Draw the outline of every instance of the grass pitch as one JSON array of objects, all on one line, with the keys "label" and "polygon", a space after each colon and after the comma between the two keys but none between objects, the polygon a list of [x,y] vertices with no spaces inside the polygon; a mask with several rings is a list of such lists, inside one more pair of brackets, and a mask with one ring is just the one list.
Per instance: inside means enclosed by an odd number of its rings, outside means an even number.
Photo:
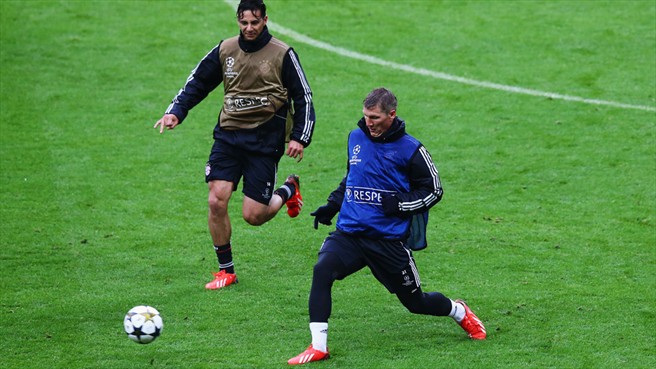
[{"label": "grass pitch", "polygon": [[[309,213],[322,203],[344,174],[346,135],[360,117],[362,99],[373,87],[387,86],[399,96],[399,115],[408,121],[408,131],[424,143],[438,165],[445,188],[445,199],[432,210],[428,249],[415,254],[425,290],[465,299],[487,325],[489,339],[472,343],[450,319],[411,315],[365,270],[335,285],[329,342],[332,359],[309,365],[318,368],[656,368],[656,282],[656,6],[653,1],[475,1],[268,1],[270,21],[316,40],[389,62],[470,79],[651,109],[623,108],[514,93],[430,77],[349,58],[275,33],[297,49],[314,92],[317,121],[314,140],[301,164],[283,158],[280,176],[295,172],[302,176],[305,211],[298,219],[281,216],[257,229],[240,220],[241,193],[235,193],[231,207],[235,261],[241,284],[213,293],[202,289],[216,263],[206,226],[206,190],[202,172],[212,142],[211,133],[221,101],[220,89],[199,105],[179,128],[160,136],[152,127],[199,59],[219,41],[237,33],[233,9],[225,2],[119,1],[9,1],[0,2],[1,113],[0,132],[0,249],[0,368],[286,368],[286,360],[308,346],[307,298],[316,251],[330,228],[312,229]],[[153,304],[164,316],[164,334],[150,345],[135,345],[122,332],[122,317],[132,306]]]}]

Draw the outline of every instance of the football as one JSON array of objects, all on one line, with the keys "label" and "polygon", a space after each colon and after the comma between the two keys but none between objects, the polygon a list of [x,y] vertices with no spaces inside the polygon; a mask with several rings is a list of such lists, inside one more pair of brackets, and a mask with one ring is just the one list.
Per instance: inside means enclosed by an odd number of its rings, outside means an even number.
[{"label": "football", "polygon": [[145,306],[137,306],[129,310],[124,319],[124,329],[130,339],[141,344],[147,344],[155,340],[161,334],[163,327],[163,321],[158,310],[150,306]]}]

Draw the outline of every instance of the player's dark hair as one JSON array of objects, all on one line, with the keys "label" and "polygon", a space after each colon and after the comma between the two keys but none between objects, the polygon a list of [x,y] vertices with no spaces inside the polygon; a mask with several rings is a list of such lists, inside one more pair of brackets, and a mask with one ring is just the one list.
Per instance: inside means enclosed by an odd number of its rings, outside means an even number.
[{"label": "player's dark hair", "polygon": [[379,105],[383,112],[388,114],[392,111],[397,109],[397,99],[393,93],[389,90],[384,87],[373,89],[363,101],[363,106],[368,109],[371,109]]},{"label": "player's dark hair", "polygon": [[259,10],[260,12],[260,17],[262,18],[266,17],[266,6],[262,0],[242,0],[238,6],[236,14],[238,19],[242,19],[244,11],[250,10],[255,16],[255,12]]}]

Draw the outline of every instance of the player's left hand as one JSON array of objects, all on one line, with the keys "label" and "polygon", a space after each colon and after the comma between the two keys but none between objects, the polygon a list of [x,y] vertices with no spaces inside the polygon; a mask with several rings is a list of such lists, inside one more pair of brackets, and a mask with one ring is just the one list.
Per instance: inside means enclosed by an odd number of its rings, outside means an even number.
[{"label": "player's left hand", "polygon": [[287,148],[286,155],[294,159],[298,162],[299,162],[303,159],[303,155],[304,147],[300,142],[294,140],[290,140]]},{"label": "player's left hand", "polygon": [[400,200],[395,196],[393,195],[384,195],[381,201],[384,214],[387,216],[397,215],[400,211],[399,208],[399,204]]}]

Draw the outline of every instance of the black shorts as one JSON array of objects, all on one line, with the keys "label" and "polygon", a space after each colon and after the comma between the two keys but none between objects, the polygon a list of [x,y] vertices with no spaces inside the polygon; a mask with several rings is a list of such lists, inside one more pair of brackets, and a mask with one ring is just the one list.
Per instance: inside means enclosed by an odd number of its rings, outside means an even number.
[{"label": "black shorts", "polygon": [[244,195],[260,203],[268,205],[276,185],[277,172],[280,156],[272,156],[259,153],[233,146],[222,141],[215,140],[205,170],[205,181],[222,180],[233,182],[233,190],[235,192],[242,177],[244,178],[243,191]]},{"label": "black shorts", "polygon": [[213,135],[215,140],[206,167],[206,182],[214,180],[225,180],[233,183],[233,192],[237,189],[240,179],[244,177],[243,193],[248,197],[260,203],[268,205],[276,185],[277,172],[280,159],[284,153],[285,145],[285,114],[275,116],[269,121],[253,129],[235,130],[223,129],[217,124]]},{"label": "black shorts", "polygon": [[338,256],[345,266],[344,270],[337,272],[336,278],[341,280],[367,266],[378,281],[382,283],[390,293],[396,293],[405,290],[411,293],[420,288],[421,284],[419,274],[411,251],[403,241],[374,240],[358,237],[336,230],[325,239],[319,253],[333,253]]}]

